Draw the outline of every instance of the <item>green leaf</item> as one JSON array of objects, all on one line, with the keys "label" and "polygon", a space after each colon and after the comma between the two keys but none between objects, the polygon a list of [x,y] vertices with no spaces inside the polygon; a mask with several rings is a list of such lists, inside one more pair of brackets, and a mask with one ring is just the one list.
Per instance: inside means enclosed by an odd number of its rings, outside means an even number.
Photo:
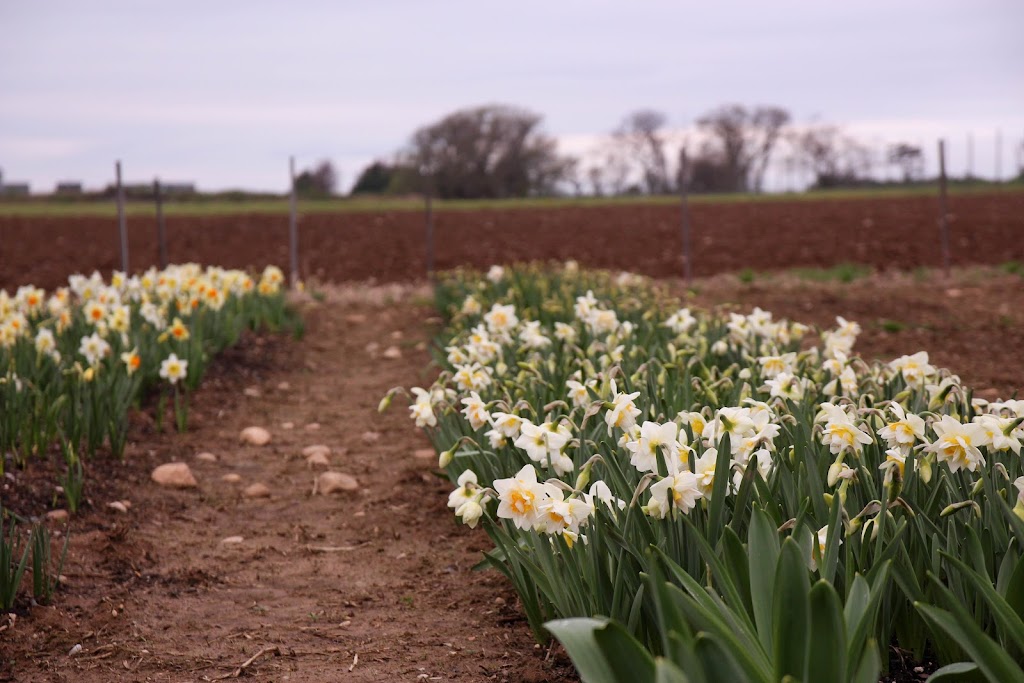
[{"label": "green leaf", "polygon": [[931,674],[925,683],[964,683],[966,681],[984,680],[979,678],[980,672],[976,664],[968,662],[958,662],[942,667]]},{"label": "green leaf", "polygon": [[752,512],[751,524],[748,536],[750,591],[752,601],[754,620],[759,639],[766,652],[771,652],[773,647],[772,628],[772,615],[774,600],[773,586],[780,549],[777,530],[763,510],[755,506]]},{"label": "green leaf", "polygon": [[723,519],[728,488],[731,484],[730,470],[731,456],[730,434],[726,432],[718,444],[718,453],[712,487],[706,538],[710,544],[717,545],[723,524]]},{"label": "green leaf", "polygon": [[584,683],[650,683],[654,681],[655,663],[649,652],[620,625],[613,621],[589,618],[575,618],[550,621],[544,625],[565,648]]},{"label": "green leaf", "polygon": [[806,670],[803,677],[803,681],[845,681],[847,674],[846,630],[842,609],[838,595],[830,583],[822,579],[813,586],[810,593],[810,640],[808,645]]},{"label": "green leaf", "polygon": [[850,683],[877,683],[881,674],[882,665],[876,641],[873,639],[868,639],[857,669]]},{"label": "green leaf", "polygon": [[869,587],[866,581],[862,575],[857,573],[848,592],[844,609],[844,614],[846,623],[846,627],[848,631],[854,630],[860,622],[867,610],[869,598]]},{"label": "green leaf", "polygon": [[980,574],[958,558],[943,552],[943,557],[957,568],[989,606],[1001,634],[1006,636],[1015,643],[1020,650],[1024,652],[1024,622],[1009,605],[1005,599],[997,593],[989,578]]},{"label": "green leaf", "polygon": [[809,596],[810,588],[806,563],[798,545],[790,538],[783,543],[775,578],[774,590],[775,600],[773,611],[773,652],[775,679],[780,680],[787,674],[798,678],[804,674],[809,632]]},{"label": "green leaf", "polygon": [[734,657],[734,651],[720,642],[714,634],[704,633],[698,635],[696,642],[696,653],[702,664],[707,676],[708,681],[716,683],[720,682],[741,683],[749,682],[770,683],[771,678],[753,678],[744,671]]},{"label": "green leaf", "polygon": [[1017,565],[1010,578],[1006,588],[1005,599],[1007,603],[1021,619],[1024,619],[1024,561],[1018,560]]},{"label": "green leaf", "polygon": [[940,629],[956,640],[983,672],[990,683],[1024,683],[1024,671],[990,638],[976,625],[970,621],[970,615],[962,608],[956,611],[963,613],[956,616],[945,610],[918,602],[914,605],[933,629]]},{"label": "green leaf", "polygon": [[682,670],[669,660],[660,657],[655,660],[655,674],[654,679],[655,683],[691,683],[690,679],[686,675]]}]

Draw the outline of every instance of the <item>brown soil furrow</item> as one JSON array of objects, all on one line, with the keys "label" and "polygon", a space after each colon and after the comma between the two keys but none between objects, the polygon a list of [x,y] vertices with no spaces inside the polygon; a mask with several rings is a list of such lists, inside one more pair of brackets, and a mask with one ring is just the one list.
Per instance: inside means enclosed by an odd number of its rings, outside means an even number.
[{"label": "brown soil furrow", "polygon": [[[822,267],[851,262],[869,264],[880,270],[941,266],[938,236],[938,199],[921,197],[704,203],[692,205],[694,274],[701,277],[744,269],[775,270],[800,266]],[[670,205],[624,205],[620,206],[461,211],[443,211],[436,213],[437,267],[478,266],[541,259],[576,259],[583,265],[628,270],[658,277],[680,275],[682,262],[678,208]],[[425,275],[425,218],[417,211],[370,213],[308,214],[300,218],[300,265],[303,276],[323,281],[410,281]],[[30,283],[49,288],[65,283],[68,272],[110,271],[121,263],[115,219],[110,218],[0,217],[0,289]],[[240,268],[288,264],[287,216],[233,215],[168,218],[168,252],[172,262],[191,261]],[[991,264],[1024,259],[1024,191],[953,196],[950,201],[953,264]],[[131,217],[129,227],[132,267],[140,270],[156,263],[155,218]]]}]

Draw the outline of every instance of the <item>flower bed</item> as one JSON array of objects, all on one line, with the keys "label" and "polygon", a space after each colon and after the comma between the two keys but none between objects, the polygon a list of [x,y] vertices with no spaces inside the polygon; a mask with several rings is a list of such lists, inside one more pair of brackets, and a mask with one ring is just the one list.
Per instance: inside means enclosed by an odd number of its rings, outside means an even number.
[{"label": "flower bed", "polygon": [[851,354],[859,326],[841,319],[812,344],[810,330],[757,309],[749,315],[689,312],[653,282],[633,276],[581,271],[570,264],[560,271],[530,267],[449,274],[437,286],[438,307],[450,318],[437,356],[443,370],[433,387],[411,389],[411,415],[440,451],[440,465],[457,485],[448,502],[462,522],[485,527],[496,545],[485,559],[513,582],[538,640],[552,633],[564,643],[585,681],[689,680],[694,681],[878,681],[889,643],[949,666],[932,675],[936,681],[972,674],[993,681],[1024,680],[1024,562],[1024,481],[1020,459],[1024,401],[976,401],[955,375],[930,365],[924,352],[886,363],[867,363]]}]

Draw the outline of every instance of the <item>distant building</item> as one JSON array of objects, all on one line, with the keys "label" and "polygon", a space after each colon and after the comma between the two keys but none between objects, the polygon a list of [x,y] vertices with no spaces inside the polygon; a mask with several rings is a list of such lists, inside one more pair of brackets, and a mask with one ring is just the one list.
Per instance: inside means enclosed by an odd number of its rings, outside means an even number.
[{"label": "distant building", "polygon": [[27,183],[18,182],[16,183],[6,183],[0,186],[0,195],[7,197],[27,197],[30,193],[30,185]]},{"label": "distant building", "polygon": [[161,190],[166,195],[189,195],[195,193],[195,184],[190,182],[181,182],[177,183],[161,183]]},{"label": "distant building", "polygon": [[24,182],[5,183],[3,179],[3,173],[0,169],[0,196],[11,197],[22,197],[30,195],[30,187],[28,183]]},{"label": "distant building", "polygon": [[58,182],[55,190],[55,194],[60,195],[80,195],[83,191],[83,187],[81,182],[65,181],[63,182]]}]

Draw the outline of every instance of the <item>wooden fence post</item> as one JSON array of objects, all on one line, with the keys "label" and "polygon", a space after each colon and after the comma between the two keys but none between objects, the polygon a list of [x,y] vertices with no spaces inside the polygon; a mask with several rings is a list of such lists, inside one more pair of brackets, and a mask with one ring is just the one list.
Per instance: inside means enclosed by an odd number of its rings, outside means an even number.
[{"label": "wooden fence post", "polygon": [[122,180],[121,160],[117,160],[115,165],[116,177],[116,196],[121,258],[121,270],[126,273],[130,272],[128,239],[124,203],[124,192]]},{"label": "wooden fence post", "polygon": [[153,187],[157,227],[158,253],[159,264],[161,269],[167,268],[168,264],[168,258],[166,241],[165,224],[163,210],[163,201],[161,184],[159,179],[154,179]]},{"label": "wooden fence post", "polygon": [[298,248],[297,207],[296,189],[294,155],[289,159],[290,193],[289,236],[290,253],[291,287],[296,287],[299,281]]},{"label": "wooden fence post", "polygon": [[426,260],[428,280],[432,283],[435,281],[435,246],[434,223],[432,204],[432,176],[427,176],[425,195]]},{"label": "wooden fence post", "polygon": [[690,226],[690,217],[687,192],[688,180],[687,181],[688,163],[685,147],[680,150],[679,171],[679,177],[680,207],[681,211],[680,220],[683,254],[684,276],[687,288],[692,287],[692,260]]},{"label": "wooden fence post", "polygon": [[948,219],[947,186],[947,181],[945,159],[945,149],[944,140],[940,139],[938,143],[939,171],[939,196],[940,210],[939,221],[941,250],[944,272],[947,279],[950,274],[950,243]]}]

